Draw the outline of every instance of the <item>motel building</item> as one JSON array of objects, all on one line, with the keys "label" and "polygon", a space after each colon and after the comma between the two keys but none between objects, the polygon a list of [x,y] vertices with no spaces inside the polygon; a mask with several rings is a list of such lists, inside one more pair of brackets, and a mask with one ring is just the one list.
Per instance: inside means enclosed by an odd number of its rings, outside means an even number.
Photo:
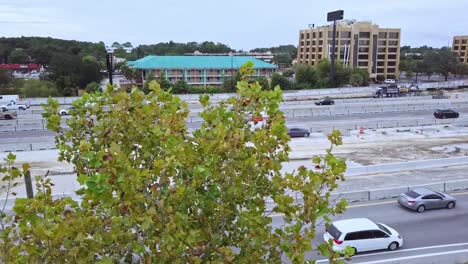
[{"label": "motel building", "polygon": [[255,72],[252,78],[264,77],[269,79],[276,70],[277,66],[249,56],[202,56],[148,56],[138,60],[128,62],[129,66],[134,69],[141,70],[144,80],[151,72],[156,78],[163,71],[167,79],[170,83],[174,83],[180,80],[185,80],[189,85],[196,86],[218,86],[222,85],[225,79],[236,75],[242,65],[250,61],[254,64],[253,68]]}]

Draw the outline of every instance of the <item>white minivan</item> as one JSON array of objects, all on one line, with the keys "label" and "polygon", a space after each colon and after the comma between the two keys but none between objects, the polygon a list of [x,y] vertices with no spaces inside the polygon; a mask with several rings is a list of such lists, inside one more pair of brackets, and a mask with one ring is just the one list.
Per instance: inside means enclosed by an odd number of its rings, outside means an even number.
[{"label": "white minivan", "polygon": [[6,104],[12,102],[19,103],[20,100],[19,95],[0,95],[0,104]]},{"label": "white minivan", "polygon": [[397,231],[384,224],[374,222],[366,218],[357,218],[353,219],[343,220],[333,222],[326,231],[324,235],[324,241],[334,240],[333,247],[335,251],[342,251],[348,246],[354,249],[355,253],[367,251],[386,249],[393,251],[403,246],[403,240]]}]

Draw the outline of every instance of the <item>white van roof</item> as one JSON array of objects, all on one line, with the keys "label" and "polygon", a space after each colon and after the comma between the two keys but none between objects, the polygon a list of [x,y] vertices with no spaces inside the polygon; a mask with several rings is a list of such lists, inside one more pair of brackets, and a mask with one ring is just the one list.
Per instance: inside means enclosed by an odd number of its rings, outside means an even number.
[{"label": "white van roof", "polygon": [[340,232],[345,233],[360,231],[365,230],[377,230],[380,228],[374,222],[369,219],[365,218],[353,218],[355,219],[351,219],[336,221],[332,223]]}]

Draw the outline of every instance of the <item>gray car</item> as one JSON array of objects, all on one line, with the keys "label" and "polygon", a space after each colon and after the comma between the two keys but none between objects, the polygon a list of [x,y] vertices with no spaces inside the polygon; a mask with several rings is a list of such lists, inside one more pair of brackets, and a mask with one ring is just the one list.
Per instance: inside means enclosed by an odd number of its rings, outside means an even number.
[{"label": "gray car", "polygon": [[456,205],[456,199],[449,195],[444,193],[432,191],[424,188],[417,188],[401,194],[400,195],[398,201],[399,204],[405,207],[418,212],[421,213],[429,209],[435,209],[444,208],[453,209]]}]

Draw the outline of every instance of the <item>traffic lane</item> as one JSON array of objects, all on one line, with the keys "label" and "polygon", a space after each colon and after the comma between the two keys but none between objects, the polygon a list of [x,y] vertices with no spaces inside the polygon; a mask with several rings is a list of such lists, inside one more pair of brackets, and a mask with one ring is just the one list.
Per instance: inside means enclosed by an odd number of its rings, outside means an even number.
[{"label": "traffic lane", "polygon": [[0,132],[0,142],[9,143],[13,143],[12,140],[20,140],[22,141],[26,139],[30,140],[31,139],[35,139],[42,138],[40,139],[50,138],[53,140],[56,133],[48,130],[37,130],[33,131],[27,131],[5,132]]},{"label": "traffic lane", "polygon": [[[353,218],[359,218],[363,217],[368,218],[376,222],[381,222],[388,225],[398,231],[404,240],[404,245],[402,249],[416,248],[420,247],[435,246],[445,244],[464,243],[468,242],[468,193],[454,194],[457,199],[457,206],[452,210],[447,209],[429,210],[423,213],[419,213],[405,209],[398,204],[396,199],[380,201],[354,203],[350,205],[346,211],[342,214],[337,216],[331,217],[334,221]],[[312,242],[315,247],[323,242],[324,224],[317,225],[316,235]],[[282,215],[276,214],[272,214],[272,227],[280,227],[284,225],[284,221]],[[308,258],[315,259],[323,259],[316,250],[307,254]]]}]

